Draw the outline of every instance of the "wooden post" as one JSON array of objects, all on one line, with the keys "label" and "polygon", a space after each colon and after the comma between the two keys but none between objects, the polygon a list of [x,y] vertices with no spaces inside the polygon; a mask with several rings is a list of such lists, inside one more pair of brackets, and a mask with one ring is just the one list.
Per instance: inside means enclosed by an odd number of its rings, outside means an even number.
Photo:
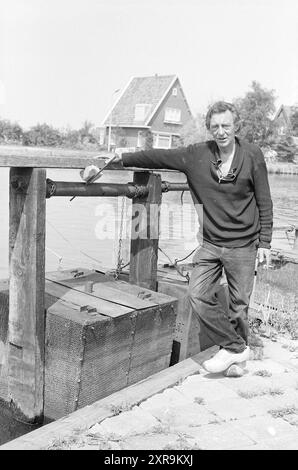
[{"label": "wooden post", "polygon": [[10,168],[9,240],[10,281],[9,298],[8,375],[8,388],[10,403],[17,416],[26,422],[38,423],[42,421],[43,417],[44,385],[44,340],[45,316],[44,295],[45,273],[45,218],[46,170],[30,168]]},{"label": "wooden post", "polygon": [[131,253],[130,258],[130,268],[129,281],[134,284],[156,291],[157,289],[157,268],[158,254],[159,232],[159,217],[162,194],[161,189],[161,179],[160,175],[147,172],[138,172],[134,174],[134,183],[138,185],[146,185],[149,190],[148,195],[144,197],[138,197],[133,200],[132,207]]}]

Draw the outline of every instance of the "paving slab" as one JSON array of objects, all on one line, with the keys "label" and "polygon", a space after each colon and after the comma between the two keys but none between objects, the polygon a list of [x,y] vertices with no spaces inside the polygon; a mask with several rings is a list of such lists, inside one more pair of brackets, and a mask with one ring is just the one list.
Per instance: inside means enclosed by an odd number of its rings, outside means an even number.
[{"label": "paving slab", "polygon": [[185,431],[186,437],[192,445],[196,445],[200,448],[206,450],[216,450],[231,449],[234,447],[242,447],[256,444],[255,441],[237,429],[232,425],[228,423],[221,423],[217,424],[213,424],[194,428],[188,428],[187,434]]},{"label": "paving slab", "polygon": [[277,438],[274,438],[260,442],[260,444],[258,444],[264,448],[267,448],[271,450],[298,450],[298,433],[295,433],[295,435],[289,436],[285,436]]},{"label": "paving slab", "polygon": [[213,378],[214,379],[206,379],[203,381],[195,380],[197,381],[190,381],[186,380],[180,385],[175,387],[176,391],[177,390],[185,396],[192,400],[202,400],[206,403],[209,403],[211,401],[216,401],[221,399],[225,400],[227,398],[237,398],[238,396],[236,392],[222,383]]},{"label": "paving slab", "polygon": [[283,347],[286,343],[281,340],[277,342],[273,342],[269,340],[264,340],[265,345],[264,350],[264,359],[270,359],[280,364],[284,364],[287,367],[291,367],[295,369],[297,365],[295,359],[296,354],[297,356],[297,350],[296,353],[292,351],[288,348]]},{"label": "paving slab", "polygon": [[170,448],[175,448],[175,444],[178,438],[176,433],[170,433],[166,434],[162,433],[149,433],[144,435],[133,436],[121,441],[120,445],[122,450],[163,450],[165,447]]},{"label": "paving slab", "polygon": [[274,361],[270,358],[265,358],[264,360],[260,361],[249,361],[247,364],[247,368],[249,371],[250,375],[256,375],[256,372],[261,371],[266,371],[272,374],[284,373],[286,368],[287,367],[283,364],[278,363]]},{"label": "paving slab", "polygon": [[254,441],[259,443],[267,439],[281,437],[290,437],[296,432],[295,428],[281,418],[273,418],[267,415],[254,417],[241,419],[234,422],[233,425],[238,431],[244,434],[250,438]]},{"label": "paving slab", "polygon": [[271,416],[270,411],[274,410],[281,407],[282,405],[278,404],[281,402],[277,402],[276,399],[277,397],[275,398],[271,396],[267,395],[263,395],[265,396],[258,396],[247,400],[250,404],[251,406],[260,408],[265,412],[261,414],[266,414],[266,413],[270,416]]},{"label": "paving slab", "polygon": [[89,434],[97,434],[108,438],[109,435],[118,438],[139,434],[146,432],[150,432],[159,425],[159,422],[150,414],[136,406],[132,410],[123,412],[116,416],[106,419],[100,423],[90,428]]},{"label": "paving slab", "polygon": [[264,443],[257,443],[252,445],[244,446],[240,445],[240,446],[235,445],[228,450],[250,450],[254,451],[259,450],[271,450],[269,446],[265,445],[267,444],[263,442]]},{"label": "paving slab", "polygon": [[139,407],[150,413],[163,424],[176,428],[176,432],[182,426],[197,426],[209,423],[214,422],[215,418],[214,413],[206,408],[205,406],[194,403],[188,403],[184,405],[179,404],[177,405],[168,405],[160,406],[156,404],[149,404],[143,403]]},{"label": "paving slab", "polygon": [[193,402],[175,387],[167,389],[161,393],[157,394],[142,402],[139,406],[144,406],[149,404],[153,406],[155,403],[158,407],[160,406],[181,405],[185,405]]},{"label": "paving slab", "polygon": [[239,397],[237,398],[228,398],[224,400],[213,401],[207,404],[206,406],[208,410],[213,412],[219,418],[224,421],[237,420],[242,418],[246,418],[267,414],[261,406],[251,404],[248,400]]},{"label": "paving slab", "polygon": [[269,378],[269,382],[270,382],[272,387],[279,387],[284,389],[285,390],[288,388],[293,388],[298,390],[298,372],[289,372],[281,374],[276,374]]}]

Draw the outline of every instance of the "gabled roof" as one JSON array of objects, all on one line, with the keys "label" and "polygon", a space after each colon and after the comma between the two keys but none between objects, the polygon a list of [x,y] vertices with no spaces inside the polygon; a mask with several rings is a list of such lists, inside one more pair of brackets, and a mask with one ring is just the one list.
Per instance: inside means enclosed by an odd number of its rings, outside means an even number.
[{"label": "gabled roof", "polygon": [[[131,126],[144,127],[148,126],[150,121],[163,101],[170,89],[178,78],[176,75],[169,75],[161,76],[157,75],[146,77],[133,77],[129,82],[116,102],[104,119],[102,125],[105,126],[109,125],[111,112],[112,114],[112,124],[122,126]],[[147,114],[143,120],[137,122],[134,120],[135,114],[135,104],[145,104],[149,105]]]},{"label": "gabled roof", "polygon": [[297,112],[298,112],[298,105],[290,105],[292,106],[285,105],[281,105],[276,114],[274,119],[277,119],[278,117],[281,113],[283,111],[286,118],[289,124],[291,123],[291,119],[294,113]]}]

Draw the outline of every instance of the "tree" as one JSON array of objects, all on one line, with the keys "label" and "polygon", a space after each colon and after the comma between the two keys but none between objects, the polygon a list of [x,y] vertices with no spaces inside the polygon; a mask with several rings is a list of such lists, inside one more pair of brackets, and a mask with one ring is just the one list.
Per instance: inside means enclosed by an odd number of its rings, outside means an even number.
[{"label": "tree", "polygon": [[13,123],[8,120],[0,120],[0,141],[7,143],[19,143],[21,140],[23,132],[23,130],[19,124],[15,122],[13,122]]},{"label": "tree", "polygon": [[195,118],[193,118],[186,122],[180,131],[180,144],[186,146],[198,142],[205,141],[207,138],[207,131],[205,125],[205,118],[203,114],[198,113]]},{"label": "tree", "polygon": [[68,148],[77,149],[78,147],[79,149],[81,136],[78,130],[75,130],[68,128],[62,132],[62,143],[63,147]]},{"label": "tree", "polygon": [[257,81],[253,81],[251,85],[252,90],[247,92],[244,98],[238,98],[233,102],[239,111],[241,118],[241,128],[239,134],[239,136],[244,138],[250,142],[253,142],[261,146],[265,146],[272,141],[273,135],[274,137],[275,125],[272,119],[275,109],[275,90],[267,90],[260,85]]},{"label": "tree", "polygon": [[292,135],[298,137],[298,106],[297,108],[293,113],[291,117]]},{"label": "tree", "polygon": [[294,162],[295,157],[297,152],[297,148],[293,141],[293,138],[290,136],[280,136],[275,143],[271,145],[271,149],[275,150],[277,155],[276,156],[276,157],[278,161],[287,162]]},{"label": "tree", "polygon": [[31,127],[31,129],[23,134],[23,144],[29,146],[49,146],[51,147],[56,146],[60,146],[62,143],[62,136],[59,130],[54,128],[48,124],[44,123],[45,124],[38,124],[35,126]]}]

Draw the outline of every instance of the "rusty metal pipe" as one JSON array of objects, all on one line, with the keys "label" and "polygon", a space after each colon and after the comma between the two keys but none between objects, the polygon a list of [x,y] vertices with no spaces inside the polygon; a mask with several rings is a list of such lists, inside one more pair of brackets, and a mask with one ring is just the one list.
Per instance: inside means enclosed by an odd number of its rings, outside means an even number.
[{"label": "rusty metal pipe", "polygon": [[[71,182],[53,181],[47,178],[46,185],[47,185],[46,192],[46,197],[49,198],[53,196],[69,197],[73,196],[88,197],[110,197],[125,196],[129,198],[144,197],[148,194],[148,188],[145,186],[136,185],[133,183],[117,184],[119,183],[95,183],[89,184],[78,182]],[[162,192],[173,191],[182,191],[190,189],[186,183],[174,183],[162,182]]]}]

